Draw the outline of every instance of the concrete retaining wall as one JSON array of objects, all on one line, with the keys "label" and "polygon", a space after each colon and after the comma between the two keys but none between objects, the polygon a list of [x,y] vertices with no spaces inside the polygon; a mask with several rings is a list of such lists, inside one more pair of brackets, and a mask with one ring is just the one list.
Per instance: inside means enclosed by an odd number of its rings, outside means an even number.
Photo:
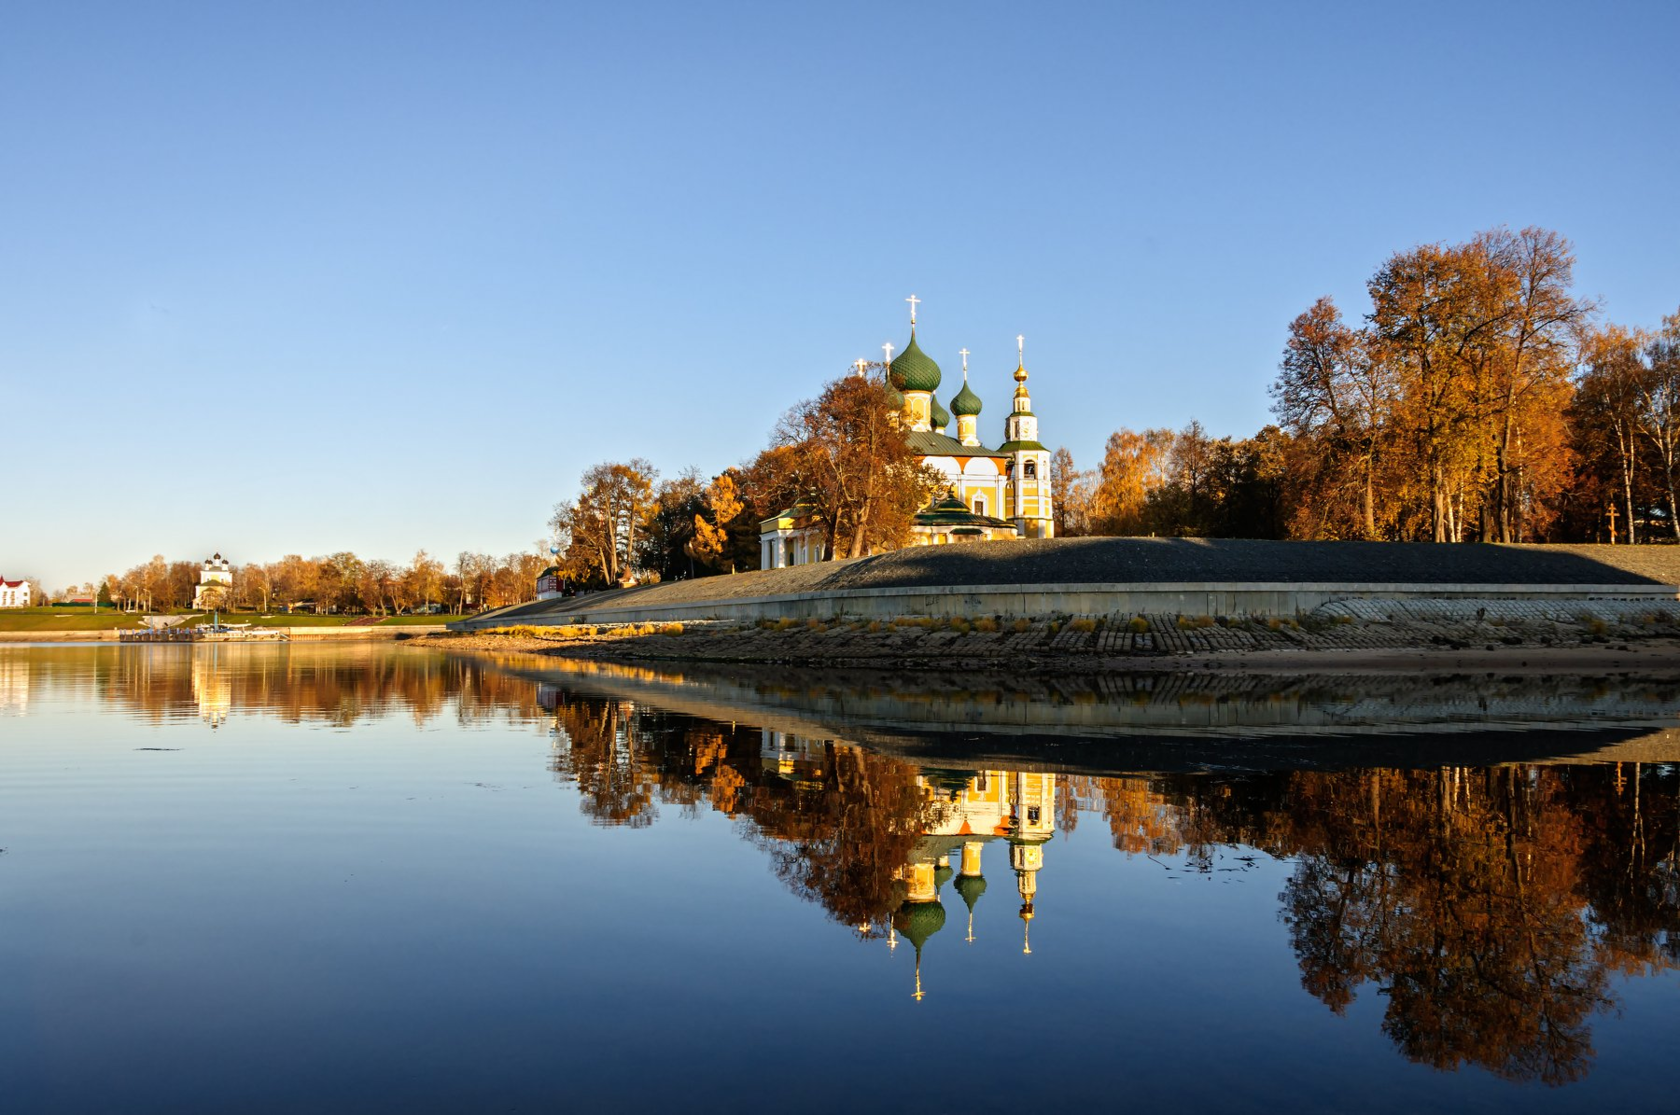
[{"label": "concrete retaining wall", "polygon": [[1472,613],[1481,602],[1493,600],[1535,601],[1566,608],[1572,603],[1618,602],[1626,606],[1673,604],[1680,589],[1671,585],[1613,585],[1206,583],[1155,583],[1151,584],[1073,584],[995,585],[862,589],[639,605],[623,596],[590,608],[586,599],[554,601],[554,609],[512,620],[468,620],[449,625],[455,630],[468,630],[510,623],[543,625],[715,620],[749,622],[761,619],[842,617],[860,619],[886,619],[899,616],[1039,618],[1058,615],[1180,614],[1194,616],[1300,616],[1341,600],[1461,600]]}]

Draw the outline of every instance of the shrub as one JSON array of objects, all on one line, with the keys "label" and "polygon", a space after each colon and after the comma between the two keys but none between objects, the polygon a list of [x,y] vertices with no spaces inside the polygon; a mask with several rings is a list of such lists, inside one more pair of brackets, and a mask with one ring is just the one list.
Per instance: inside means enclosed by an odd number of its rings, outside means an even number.
[{"label": "shrub", "polygon": [[1095,619],[1085,618],[1079,618],[1071,621],[1069,625],[1072,630],[1083,633],[1093,632],[1097,625]]},{"label": "shrub", "polygon": [[1048,625],[1048,631],[1049,635],[1054,636],[1060,632],[1062,625],[1060,621],[1053,620]]},{"label": "shrub", "polygon": [[1129,630],[1134,633],[1139,634],[1147,633],[1151,630],[1149,620],[1141,614],[1132,618],[1127,625]]},{"label": "shrub", "polygon": [[784,617],[774,622],[773,629],[777,631],[786,631],[796,626],[797,621],[790,617]]},{"label": "shrub", "polygon": [[679,636],[683,634],[684,630],[683,624],[679,622],[671,622],[663,625],[660,629],[660,634],[671,636]]},{"label": "shrub", "polygon": [[1010,628],[1016,633],[1025,633],[1031,629],[1031,622],[1023,617],[1014,621]]},{"label": "shrub", "polygon": [[826,630],[826,626],[824,622],[817,618],[813,617],[806,620],[805,625],[807,629],[815,631],[821,631]]},{"label": "shrub", "polygon": [[883,625],[878,619],[868,622],[867,629],[870,633],[878,633],[883,629]]},{"label": "shrub", "polygon": [[971,626],[968,620],[961,617],[953,617],[947,622],[950,629],[960,634],[966,634],[971,630]]},{"label": "shrub", "polygon": [[981,617],[973,622],[974,629],[981,632],[990,633],[998,631],[1000,626],[998,621],[991,617]]}]

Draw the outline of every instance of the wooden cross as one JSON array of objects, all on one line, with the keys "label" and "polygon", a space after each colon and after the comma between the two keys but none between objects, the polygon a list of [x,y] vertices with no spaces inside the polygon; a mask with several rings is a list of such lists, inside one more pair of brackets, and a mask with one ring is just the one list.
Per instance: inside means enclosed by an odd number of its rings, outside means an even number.
[{"label": "wooden cross", "polygon": [[906,301],[910,304],[911,309],[910,316],[910,321],[913,328],[916,323],[916,308],[920,301],[913,293]]},{"label": "wooden cross", "polygon": [[1608,509],[1610,536],[1610,544],[1614,545],[1616,542],[1616,529],[1617,509],[1614,501],[1610,501]]}]

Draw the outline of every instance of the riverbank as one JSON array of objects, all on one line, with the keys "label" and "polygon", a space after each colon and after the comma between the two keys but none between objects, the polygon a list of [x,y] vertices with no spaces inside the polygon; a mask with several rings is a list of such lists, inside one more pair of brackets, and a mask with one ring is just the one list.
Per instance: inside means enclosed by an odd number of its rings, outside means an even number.
[{"label": "riverbank", "polygon": [[458,652],[529,653],[624,662],[704,663],[901,671],[1000,670],[1023,673],[1229,669],[1266,673],[1300,673],[1326,670],[1394,673],[1420,669],[1571,672],[1680,669],[1680,612],[1670,608],[1630,615],[1584,610],[1570,619],[1544,616],[1419,617],[1396,613],[1391,617],[1219,618],[1164,615],[1028,621],[906,619],[893,622],[793,620],[754,623],[576,625],[430,634],[413,639],[414,644]]}]

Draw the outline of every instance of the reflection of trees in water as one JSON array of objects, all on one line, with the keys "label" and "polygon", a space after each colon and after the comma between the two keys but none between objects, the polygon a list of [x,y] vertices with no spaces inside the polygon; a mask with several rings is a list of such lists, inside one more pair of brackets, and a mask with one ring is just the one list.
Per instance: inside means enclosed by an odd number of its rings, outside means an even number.
[{"label": "reflection of trees in water", "polygon": [[[1680,965],[1680,772],[1668,767],[1512,766],[1498,768],[1107,777],[1060,776],[1056,792],[1058,825],[1067,832],[1083,814],[1103,818],[1116,848],[1128,855],[1179,858],[1191,870],[1212,870],[1222,849],[1247,846],[1294,862],[1280,901],[1306,989],[1340,1015],[1367,985],[1386,999],[1383,1031],[1409,1059],[1447,1071],[1472,1063],[1507,1078],[1564,1084],[1587,1073],[1593,1056],[1590,1020],[1613,1003],[1608,984],[1613,973],[1648,973]],[[561,700],[558,719],[571,743],[556,756],[556,769],[578,782],[587,812],[605,823],[649,824],[658,802],[713,808],[744,821],[787,885],[846,925],[880,932],[905,896],[903,874],[921,836],[942,818],[937,777],[921,778],[911,764],[833,741],[811,748],[793,765],[766,755],[762,732],[634,708],[628,703],[581,697]]]},{"label": "reflection of trees in water", "polygon": [[696,810],[703,804],[747,823],[750,837],[771,856],[777,873],[800,897],[822,904],[837,920],[867,933],[881,931],[905,894],[899,876],[927,822],[939,808],[918,781],[916,768],[905,762],[832,741],[809,749],[788,765],[766,759],[761,729],[721,725],[644,709],[617,700],[569,695],[555,699],[555,724],[563,740],[554,757],[555,773],[577,784],[584,813],[603,824],[651,824],[660,803]]},{"label": "reflection of trees in water", "polygon": [[209,701],[222,711],[259,711],[289,722],[322,721],[339,726],[406,713],[421,724],[452,706],[460,720],[527,719],[537,714],[536,686],[474,659],[382,646],[231,647],[214,643],[176,646],[45,649],[30,652],[32,688],[86,691],[148,720],[200,715]]},{"label": "reflection of trees in water", "polygon": [[1320,773],[1293,776],[1284,840],[1299,862],[1281,897],[1307,988],[1339,1014],[1363,982],[1376,982],[1388,999],[1383,1028],[1409,1058],[1446,1070],[1474,1062],[1508,1078],[1564,1083],[1583,1075],[1592,1057],[1589,1016],[1609,1004],[1607,969],[1589,937],[1579,894],[1584,846],[1579,815],[1566,802],[1566,789],[1551,769],[1509,767],[1468,771]]}]

